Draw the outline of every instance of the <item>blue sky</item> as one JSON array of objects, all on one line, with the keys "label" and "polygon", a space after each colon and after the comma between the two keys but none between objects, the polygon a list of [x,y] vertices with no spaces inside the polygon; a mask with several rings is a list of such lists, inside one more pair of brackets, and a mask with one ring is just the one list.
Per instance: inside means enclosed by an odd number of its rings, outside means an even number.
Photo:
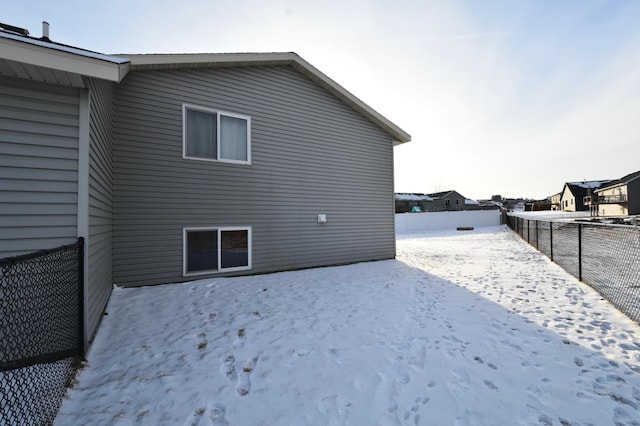
[{"label": "blue sky", "polygon": [[261,52],[294,51],[412,135],[413,141],[395,148],[395,187],[397,192],[432,192],[455,189],[469,198],[488,198],[494,194],[512,197],[542,198],[560,191],[565,181],[613,179],[640,169],[640,1],[630,0],[604,1],[507,0],[359,1],[321,1],[198,0],[188,2],[136,0],[75,1],[63,0],[49,2],[25,0],[3,9],[2,22],[29,29],[33,36],[41,36],[41,21],[50,22],[52,40],[104,53]]}]

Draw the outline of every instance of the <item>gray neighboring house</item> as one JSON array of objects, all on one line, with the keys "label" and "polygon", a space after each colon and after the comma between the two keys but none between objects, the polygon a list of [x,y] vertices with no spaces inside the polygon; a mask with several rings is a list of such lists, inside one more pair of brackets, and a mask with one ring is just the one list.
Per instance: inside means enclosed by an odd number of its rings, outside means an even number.
[{"label": "gray neighboring house", "polygon": [[450,190],[436,193],[428,194],[427,195],[432,198],[432,211],[436,212],[441,211],[453,211],[466,210],[466,197],[454,190]]},{"label": "gray neighboring house", "polygon": [[422,212],[426,212],[431,210],[432,199],[428,195],[417,193],[395,193],[395,213],[405,213],[417,211]]},{"label": "gray neighboring house", "polygon": [[77,236],[85,237],[86,342],[95,332],[113,285],[134,286],[176,282],[210,277],[251,274],[391,258],[395,257],[393,175],[393,146],[410,141],[410,136],[294,53],[240,54],[103,55],[5,29],[0,31],[0,256],[4,257],[73,242]]}]

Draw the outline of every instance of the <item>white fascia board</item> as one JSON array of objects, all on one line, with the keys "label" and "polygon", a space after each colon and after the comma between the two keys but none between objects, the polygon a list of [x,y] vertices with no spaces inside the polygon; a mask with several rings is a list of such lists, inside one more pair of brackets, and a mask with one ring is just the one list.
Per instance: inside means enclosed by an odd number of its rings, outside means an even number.
[{"label": "white fascia board", "polygon": [[287,63],[294,60],[295,54],[286,52],[284,53],[196,53],[174,54],[118,54],[114,56],[129,59],[132,69],[144,69],[150,66],[165,66],[170,67],[171,65],[184,66],[203,64],[224,64],[226,63],[240,65],[244,63],[248,64],[265,63]]},{"label": "white fascia board", "polygon": [[120,82],[129,71],[129,63],[126,59],[113,57],[52,44],[35,40],[26,41],[3,34],[0,38],[0,51],[3,58],[27,64],[68,72],[115,82]]}]

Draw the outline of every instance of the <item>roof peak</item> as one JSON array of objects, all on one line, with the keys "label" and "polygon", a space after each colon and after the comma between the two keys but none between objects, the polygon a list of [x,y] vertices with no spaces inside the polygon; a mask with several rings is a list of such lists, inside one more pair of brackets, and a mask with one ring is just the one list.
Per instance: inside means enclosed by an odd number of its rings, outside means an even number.
[{"label": "roof peak", "polygon": [[411,141],[410,135],[361,100],[294,52],[272,52],[270,53],[208,53],[150,54],[119,54],[118,56],[130,60],[130,71],[172,70],[194,68],[204,68],[246,66],[277,66],[286,65],[290,66],[370,120],[393,138],[394,145]]}]

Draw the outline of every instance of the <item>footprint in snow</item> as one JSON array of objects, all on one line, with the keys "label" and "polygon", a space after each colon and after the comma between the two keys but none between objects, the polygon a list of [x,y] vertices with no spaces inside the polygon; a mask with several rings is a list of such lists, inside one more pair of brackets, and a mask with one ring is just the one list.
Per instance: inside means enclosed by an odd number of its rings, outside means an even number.
[{"label": "footprint in snow", "polygon": [[299,348],[295,350],[295,354],[300,357],[306,356],[310,354],[314,349],[314,346],[311,344],[306,344],[304,345],[303,345]]},{"label": "footprint in snow", "polygon": [[199,340],[197,348],[198,350],[202,350],[206,349],[208,342],[206,338],[206,334],[205,333],[202,333],[198,334],[198,340]]},{"label": "footprint in snow", "polygon": [[237,331],[237,337],[235,341],[232,345],[233,350],[234,349],[238,349],[243,347],[246,340],[246,329],[242,328]]},{"label": "footprint in snow", "polygon": [[225,419],[226,407],[220,403],[214,402],[209,404],[206,408],[201,407],[195,410],[187,419],[184,424],[184,426],[203,426],[207,425],[218,426],[228,426],[228,423]]},{"label": "footprint in snow", "polygon": [[258,360],[258,355],[248,361],[243,368],[237,379],[236,389],[237,393],[241,396],[246,396],[250,392],[251,386],[250,380],[250,376],[254,369]]},{"label": "footprint in snow", "polygon": [[226,408],[223,404],[213,402],[208,408],[209,413],[208,414],[211,421],[212,425],[228,425],[228,423],[225,419]]},{"label": "footprint in snow", "polygon": [[233,381],[237,379],[237,372],[235,366],[235,357],[232,355],[228,355],[223,361],[221,368],[221,372],[226,376],[228,380]]},{"label": "footprint in snow", "polygon": [[489,389],[494,390],[498,390],[498,387],[491,381],[486,379],[482,381]]},{"label": "footprint in snow", "polygon": [[211,313],[208,315],[207,322],[207,323],[211,323],[211,324],[215,325],[216,319],[217,314],[215,313]]},{"label": "footprint in snow", "polygon": [[237,393],[241,396],[245,396],[250,393],[251,385],[248,373],[241,373],[238,377],[236,388]]},{"label": "footprint in snow", "polygon": [[399,377],[398,382],[404,385],[408,384],[410,381],[410,375],[405,372],[401,372]]},{"label": "footprint in snow", "polygon": [[416,407],[418,403],[422,403],[423,405],[427,403],[430,399],[429,397],[424,397],[418,396],[414,401],[414,402],[416,405]]},{"label": "footprint in snow", "polygon": [[455,368],[451,370],[451,374],[453,375],[456,380],[453,384],[464,389],[468,388],[471,379],[469,375],[466,370],[460,369]]}]

